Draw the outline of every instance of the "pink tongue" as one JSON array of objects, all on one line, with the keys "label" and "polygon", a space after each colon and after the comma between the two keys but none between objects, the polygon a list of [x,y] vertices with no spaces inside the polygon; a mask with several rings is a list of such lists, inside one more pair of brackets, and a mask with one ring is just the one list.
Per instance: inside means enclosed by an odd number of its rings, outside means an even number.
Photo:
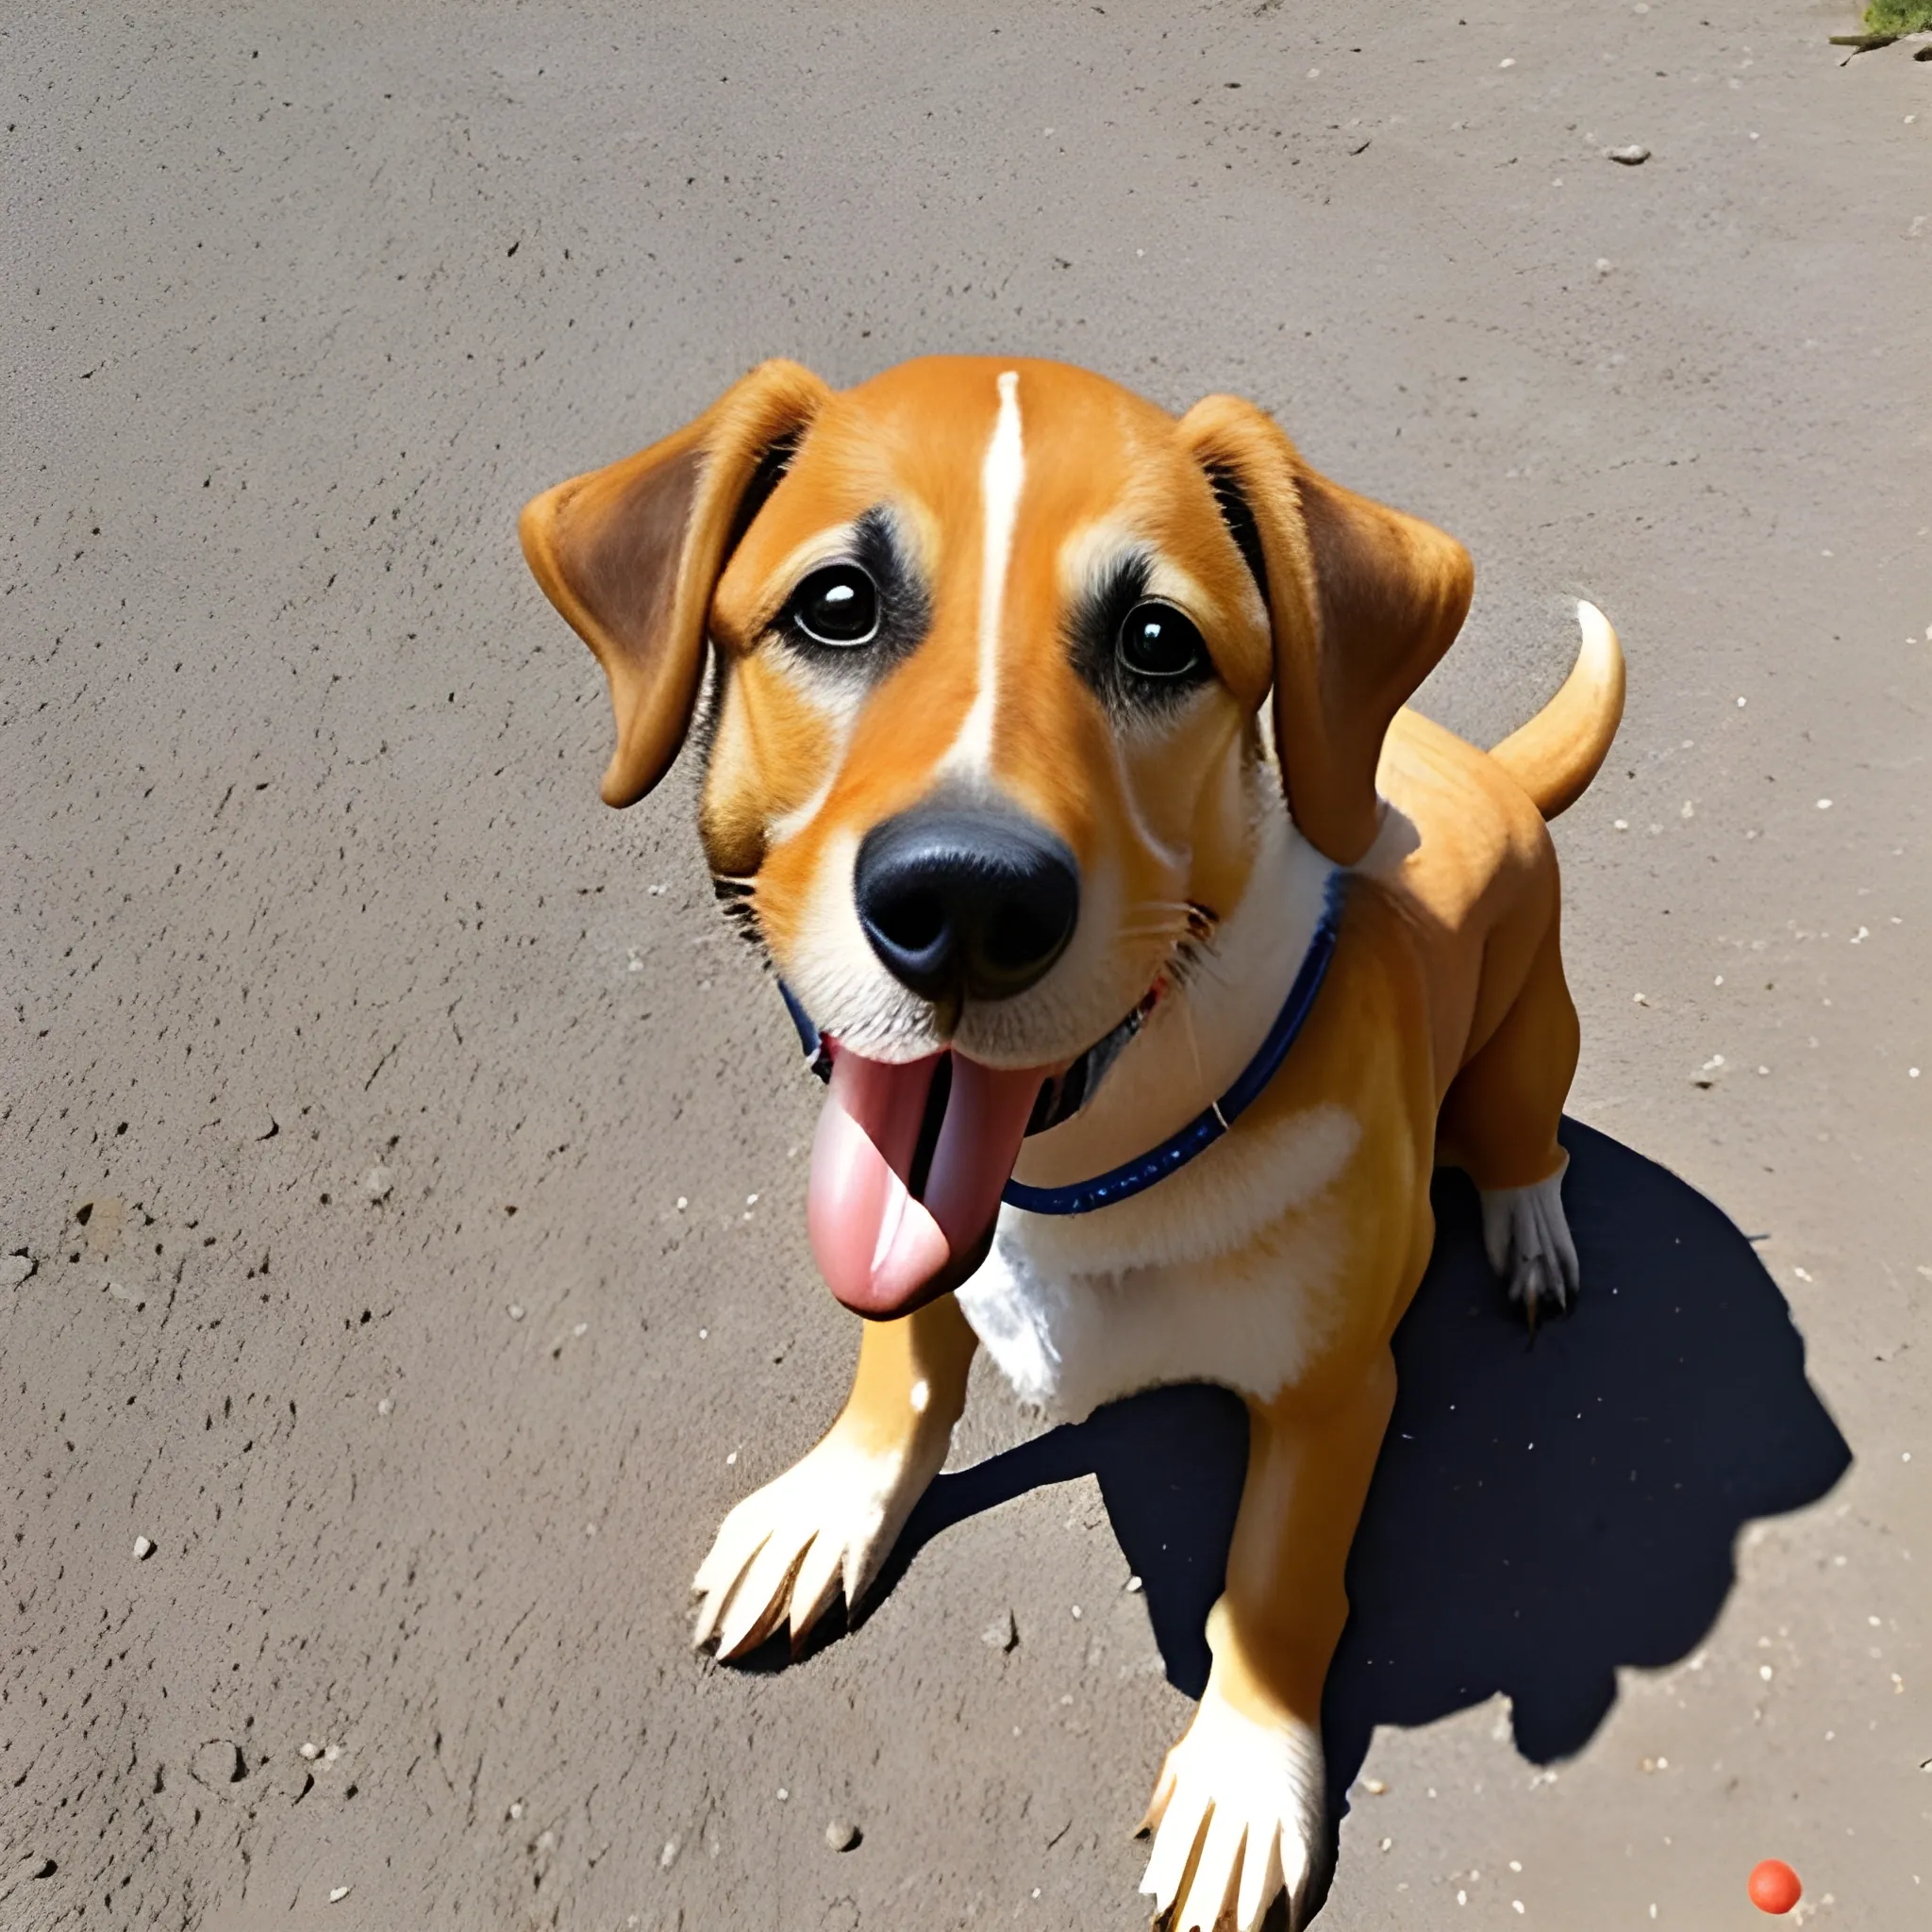
[{"label": "pink tongue", "polygon": [[908,1064],[877,1063],[841,1047],[835,1055],[830,1085],[814,1140],[808,1206],[808,1231],[817,1264],[838,1300],[861,1314],[886,1318],[908,1310],[955,1260],[971,1255],[989,1232],[1014,1164],[1045,1070],[997,1070],[954,1055],[951,1090],[922,1200],[913,1198],[907,1184],[939,1055]]}]

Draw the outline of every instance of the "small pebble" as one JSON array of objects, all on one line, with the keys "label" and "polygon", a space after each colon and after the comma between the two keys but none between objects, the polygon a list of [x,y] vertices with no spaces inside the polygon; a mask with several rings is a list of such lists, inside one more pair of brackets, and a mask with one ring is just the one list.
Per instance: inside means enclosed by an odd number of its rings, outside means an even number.
[{"label": "small pebble", "polygon": [[1124,1589],[1127,1593],[1141,1593],[1144,1587],[1142,1580],[1138,1574],[1128,1576],[1125,1583]]},{"label": "small pebble", "polygon": [[133,1545],[133,1554],[138,1560],[145,1560],[153,1552],[156,1546],[146,1536],[137,1536]]},{"label": "small pebble", "polygon": [[348,1896],[351,1888],[345,1885],[333,1888],[328,1894],[328,1902],[333,1905],[340,1902]]},{"label": "small pebble", "polygon": [[660,1869],[668,1870],[675,1861],[679,1849],[679,1841],[674,1838],[666,1841],[660,1853],[659,1861]]},{"label": "small pebble", "polygon": [[827,1824],[824,1836],[828,1848],[837,1854],[854,1850],[859,1843],[861,1835],[858,1827],[848,1821],[835,1818]]},{"label": "small pebble", "polygon": [[25,1281],[35,1273],[35,1264],[27,1255],[10,1254],[0,1257],[0,1287],[16,1288]]},{"label": "small pebble", "polygon": [[1651,158],[1651,151],[1647,146],[1634,143],[1605,150],[1607,158],[1626,166],[1639,166]]},{"label": "small pebble", "polygon": [[304,1760],[312,1761],[321,1755],[320,1747],[310,1741],[305,1741],[298,1748],[298,1754]]},{"label": "small pebble", "polygon": [[997,1619],[982,1632],[981,1641],[990,1647],[1008,1653],[1016,1647],[1020,1641],[1016,1621],[1010,1609],[1005,1615]]},{"label": "small pebble", "polygon": [[342,1754],[342,1747],[337,1743],[328,1743],[323,1751],[323,1757],[325,1762],[335,1762]]},{"label": "small pebble", "polygon": [[1387,1793],[1388,1786],[1384,1780],[1374,1777],[1362,1779],[1362,1789],[1371,1795],[1379,1796]]},{"label": "small pebble", "polygon": [[514,1303],[508,1306],[508,1312],[509,1318],[514,1322],[520,1322],[525,1318],[525,1310],[522,1305]]},{"label": "small pebble", "polygon": [[391,1414],[393,1408],[393,1403],[391,1398],[383,1397],[377,1404],[378,1414],[385,1417]]},{"label": "small pebble", "polygon": [[519,1799],[511,1802],[508,1808],[508,1817],[512,1822],[520,1820],[524,1813],[524,1803]]},{"label": "small pebble", "polygon": [[388,1167],[379,1163],[370,1169],[362,1182],[363,1189],[371,1202],[382,1202],[391,1192],[394,1181],[392,1171]]}]

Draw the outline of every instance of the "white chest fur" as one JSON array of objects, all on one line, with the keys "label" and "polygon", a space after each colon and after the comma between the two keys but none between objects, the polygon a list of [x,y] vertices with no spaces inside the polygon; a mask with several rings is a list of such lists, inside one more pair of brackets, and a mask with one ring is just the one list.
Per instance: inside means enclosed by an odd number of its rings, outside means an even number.
[{"label": "white chest fur", "polygon": [[[1241,1122],[1191,1163],[1141,1195],[1083,1216],[1053,1217],[1003,1208],[991,1255],[957,1297],[967,1319],[1021,1397],[1061,1420],[1081,1417],[1103,1402],[1163,1382],[1211,1380],[1265,1399],[1294,1381],[1339,1319],[1346,1230],[1338,1185],[1359,1147],[1360,1123],[1341,1106],[1324,1105],[1257,1126]],[[1098,1144],[1118,1143],[1126,1124],[1137,1150],[1155,1144],[1223,1091],[1258,1045],[1282,1001],[1320,915],[1328,869],[1277,813],[1265,827],[1248,892],[1222,925],[1212,974],[1158,1009],[1081,1118],[1055,1135],[1079,1131]]]}]

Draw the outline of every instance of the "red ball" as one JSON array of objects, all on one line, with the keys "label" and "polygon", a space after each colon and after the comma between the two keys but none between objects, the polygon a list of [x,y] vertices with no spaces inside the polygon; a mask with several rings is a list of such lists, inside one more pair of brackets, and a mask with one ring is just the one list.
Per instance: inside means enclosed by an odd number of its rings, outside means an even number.
[{"label": "red ball", "polygon": [[1756,1866],[1748,1879],[1747,1893],[1752,1903],[1760,1910],[1770,1914],[1781,1915],[1790,1912],[1798,1903],[1802,1895],[1802,1882],[1790,1866],[1780,1860],[1767,1859]]}]

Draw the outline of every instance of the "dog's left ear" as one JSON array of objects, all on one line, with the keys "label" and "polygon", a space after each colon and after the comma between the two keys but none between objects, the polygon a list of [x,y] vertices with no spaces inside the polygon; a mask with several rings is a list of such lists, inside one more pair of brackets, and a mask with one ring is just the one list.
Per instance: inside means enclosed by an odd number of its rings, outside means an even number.
[{"label": "dog's left ear", "polygon": [[743,529],[782,474],[785,458],[831,392],[818,377],[795,363],[774,359],[752,370],[695,421],[635,456],[554,487],[524,508],[519,528],[525,558],[549,599],[593,651],[608,676],[619,739],[600,789],[608,805],[627,807],[647,793],[668,770],[687,736],[702,676],[708,619],[716,584]]},{"label": "dog's left ear", "polygon": [[1357,862],[1374,840],[1380,822],[1374,774],[1389,723],[1456,638],[1473,591],[1473,565],[1461,544],[1431,525],[1357,495],[1310,470],[1273,418],[1243,399],[1218,394],[1200,401],[1181,421],[1178,434],[1208,475],[1231,533],[1259,577],[1274,636],[1274,727],[1291,812],[1303,835],[1338,864]]}]

